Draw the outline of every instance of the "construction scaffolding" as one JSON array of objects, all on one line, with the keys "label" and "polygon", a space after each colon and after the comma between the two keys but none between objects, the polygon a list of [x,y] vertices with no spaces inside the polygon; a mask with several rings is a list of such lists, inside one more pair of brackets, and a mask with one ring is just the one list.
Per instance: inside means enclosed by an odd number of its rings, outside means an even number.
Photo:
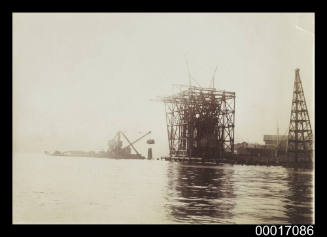
[{"label": "construction scaffolding", "polygon": [[312,142],[313,136],[308,112],[305,99],[301,81],[299,73],[299,69],[295,69],[295,76],[293,96],[291,113],[288,140],[288,157],[293,159],[296,161],[303,160],[307,160],[312,158]]},{"label": "construction scaffolding", "polygon": [[170,153],[170,157],[200,157],[203,159],[219,159],[227,156],[227,154],[233,154],[234,150],[235,105],[235,92],[221,91],[214,88],[206,88],[187,85],[178,85],[179,92],[170,96],[158,98],[165,104],[168,139]]}]

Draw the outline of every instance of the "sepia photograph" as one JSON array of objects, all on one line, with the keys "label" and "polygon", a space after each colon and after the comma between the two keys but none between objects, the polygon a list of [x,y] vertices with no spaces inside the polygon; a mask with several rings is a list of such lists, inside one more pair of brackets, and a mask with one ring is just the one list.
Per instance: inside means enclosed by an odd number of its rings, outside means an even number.
[{"label": "sepia photograph", "polygon": [[12,12],[12,224],[190,224],[315,225],[315,103],[315,13],[153,13],[138,12],[114,13],[34,13]]}]

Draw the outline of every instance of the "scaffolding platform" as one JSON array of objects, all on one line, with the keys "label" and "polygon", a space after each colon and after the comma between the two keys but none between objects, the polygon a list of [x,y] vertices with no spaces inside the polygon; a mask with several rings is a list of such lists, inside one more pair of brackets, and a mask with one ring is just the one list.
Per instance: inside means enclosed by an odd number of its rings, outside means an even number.
[{"label": "scaffolding platform", "polygon": [[164,102],[166,111],[166,118],[170,157],[185,159],[185,157],[191,158],[200,157],[204,160],[221,159],[228,154],[233,154],[234,150],[235,105],[235,92],[231,92],[222,90],[217,90],[214,88],[207,88],[183,85],[179,87],[179,92],[170,96],[162,97],[158,97],[159,101]]}]

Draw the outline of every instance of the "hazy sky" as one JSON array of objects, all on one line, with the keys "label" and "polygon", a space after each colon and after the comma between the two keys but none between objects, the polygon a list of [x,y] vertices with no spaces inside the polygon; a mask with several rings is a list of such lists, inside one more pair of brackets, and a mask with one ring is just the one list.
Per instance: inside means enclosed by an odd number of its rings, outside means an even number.
[{"label": "hazy sky", "polygon": [[[14,13],[13,18],[13,127],[14,151],[31,152],[61,150],[94,150],[107,149],[107,141],[119,130],[124,130],[131,141],[151,130],[153,134],[148,137],[157,140],[152,150],[155,157],[169,154],[164,105],[151,99],[172,93],[172,84],[188,84],[188,74],[184,58],[188,60],[192,76],[203,86],[208,87],[214,70],[217,65],[215,88],[236,92],[235,142],[245,141],[263,143],[263,134],[275,134],[279,123],[280,134],[287,134],[289,123],[295,69],[299,67],[312,126],[314,118],[314,14],[223,14],[219,13],[201,14],[134,13],[116,14],[92,14]],[[146,139],[136,144],[140,152],[146,156]]]}]

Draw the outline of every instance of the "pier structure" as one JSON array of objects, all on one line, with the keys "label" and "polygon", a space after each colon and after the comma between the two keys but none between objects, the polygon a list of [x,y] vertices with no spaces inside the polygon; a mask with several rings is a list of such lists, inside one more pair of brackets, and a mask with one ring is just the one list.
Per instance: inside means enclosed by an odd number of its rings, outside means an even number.
[{"label": "pier structure", "polygon": [[291,112],[289,129],[288,140],[288,149],[287,151],[288,157],[296,162],[299,161],[311,161],[313,152],[312,148],[313,142],[313,136],[308,112],[304,94],[301,80],[300,78],[299,69],[295,69],[295,77],[293,95]]},{"label": "pier structure", "polygon": [[214,87],[210,88],[206,88],[189,85],[175,85],[179,91],[172,95],[164,97],[159,97],[159,101],[164,102],[165,106],[169,149],[170,158],[186,159],[191,158],[201,158],[201,160],[217,160],[225,158],[232,155],[234,151],[234,138],[235,116],[235,92],[216,90]]}]

